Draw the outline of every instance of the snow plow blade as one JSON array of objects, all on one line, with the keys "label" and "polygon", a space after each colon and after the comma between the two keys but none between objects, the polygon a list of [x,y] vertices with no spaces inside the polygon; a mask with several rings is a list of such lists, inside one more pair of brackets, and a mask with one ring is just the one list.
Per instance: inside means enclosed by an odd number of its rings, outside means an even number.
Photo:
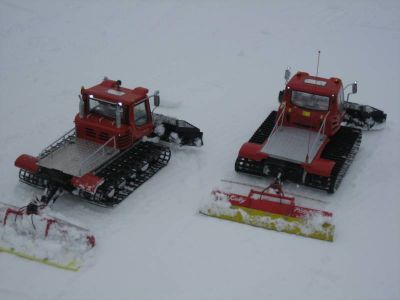
[{"label": "snow plow blade", "polygon": [[344,124],[351,127],[358,128],[362,130],[378,130],[384,128],[386,123],[387,114],[383,112],[383,111],[368,105],[362,105],[357,103],[345,101],[344,106],[346,113],[343,120]]},{"label": "snow plow blade", "polygon": [[42,263],[55,267],[67,270],[78,271],[83,262],[83,260],[88,251],[95,246],[95,238],[88,230],[68,222],[52,216],[43,214],[26,214],[26,208],[19,208],[8,204],[0,203],[0,252],[10,253],[23,258]]},{"label": "snow plow blade", "polygon": [[177,144],[181,146],[194,146],[199,147],[203,145],[203,132],[200,131],[200,129],[191,124],[186,121],[177,119],[167,116],[160,114],[153,113],[153,116],[156,129],[155,130],[156,134],[159,135],[160,139],[165,141],[170,142]]},{"label": "snow plow blade", "polygon": [[0,245],[0,252],[2,252],[12,254],[17,256],[23,258],[33,261],[42,263],[47,265],[66,270],[73,271],[78,271],[79,267],[76,261],[74,260],[64,263],[62,263],[50,260],[46,258],[41,258],[21,252],[17,251],[15,248],[11,248],[1,247]]},{"label": "snow plow blade", "polygon": [[306,237],[327,241],[333,241],[334,230],[334,226],[331,221],[332,217],[332,213],[319,210],[297,206],[294,204],[294,197],[286,196],[282,194],[277,194],[270,191],[258,191],[252,188],[247,195],[243,195],[215,190],[212,193],[212,199],[206,205],[201,208],[200,212],[206,215],[214,217],[246,224],[267,229],[299,235]]}]

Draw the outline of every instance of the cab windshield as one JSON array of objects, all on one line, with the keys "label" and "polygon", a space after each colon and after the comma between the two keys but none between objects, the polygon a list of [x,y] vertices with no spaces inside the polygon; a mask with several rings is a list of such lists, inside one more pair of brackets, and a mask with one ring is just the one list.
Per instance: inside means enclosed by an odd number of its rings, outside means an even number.
[{"label": "cab windshield", "polygon": [[[115,120],[116,116],[116,113],[117,105],[115,104],[99,100],[99,99],[92,98],[90,99],[89,100],[89,113],[94,113],[106,118],[110,119]],[[126,123],[126,118],[127,120],[126,113],[126,109],[127,108],[123,107],[122,117],[121,119],[123,123]]]},{"label": "cab windshield", "polygon": [[293,90],[292,92],[292,96],[291,100],[293,104],[299,107],[312,110],[325,111],[329,110],[329,97],[297,91]]}]

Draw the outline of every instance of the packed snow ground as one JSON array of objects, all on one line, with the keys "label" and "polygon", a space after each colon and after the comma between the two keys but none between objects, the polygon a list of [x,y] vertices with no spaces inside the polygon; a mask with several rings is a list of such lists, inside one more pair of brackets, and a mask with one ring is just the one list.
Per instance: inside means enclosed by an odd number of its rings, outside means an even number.
[{"label": "packed snow ground", "polygon": [[[73,117],[78,110],[78,95],[81,85],[90,86],[98,83],[104,75],[121,80],[126,87],[142,86],[160,90],[162,104],[158,112],[186,119],[204,130],[204,148],[194,149],[173,147],[169,165],[115,209],[104,209],[87,204],[71,196],[63,196],[52,209],[91,229],[98,243],[91,258],[78,273],[61,270],[0,253],[0,299],[352,299],[400,299],[400,204],[398,195],[400,86],[400,3],[396,1],[182,1],[6,1],[0,0],[0,143],[0,200],[23,206],[32,195],[33,189],[18,183],[14,160],[21,153],[37,154],[45,146],[73,126]],[[352,100],[383,108],[388,114],[387,126],[382,132],[365,132],[360,150],[339,191],[333,196],[300,188],[301,192],[315,194],[328,202],[324,208],[335,213],[336,232],[334,244],[261,229],[207,217],[198,213],[200,204],[222,177],[262,185],[263,180],[235,174],[233,167],[238,150],[272,109],[276,109],[278,90],[284,86],[283,73],[286,66],[315,73],[318,49],[322,51],[319,75],[338,76],[345,82],[359,81],[359,92]]]}]

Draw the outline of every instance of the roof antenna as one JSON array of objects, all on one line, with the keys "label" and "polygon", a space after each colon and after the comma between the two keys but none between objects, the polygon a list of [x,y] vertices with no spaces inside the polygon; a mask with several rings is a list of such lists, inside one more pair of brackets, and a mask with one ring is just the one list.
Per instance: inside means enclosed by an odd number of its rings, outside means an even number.
[{"label": "roof antenna", "polygon": [[289,79],[291,75],[290,69],[291,69],[288,65],[285,71],[284,77],[285,81],[285,87],[286,85],[287,84]]},{"label": "roof antenna", "polygon": [[318,52],[318,59],[317,64],[316,77],[318,77],[319,66],[320,56],[321,51],[319,49]]}]

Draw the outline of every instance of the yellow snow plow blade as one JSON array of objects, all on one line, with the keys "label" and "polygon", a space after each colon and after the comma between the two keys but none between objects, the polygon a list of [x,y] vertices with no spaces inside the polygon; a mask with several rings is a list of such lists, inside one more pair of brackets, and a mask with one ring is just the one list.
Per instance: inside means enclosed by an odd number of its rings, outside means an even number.
[{"label": "yellow snow plow blade", "polygon": [[80,269],[79,268],[74,260],[71,261],[65,264],[52,261],[48,259],[37,258],[37,257],[20,252],[16,251],[14,248],[8,248],[0,247],[0,252],[8,253],[11,254],[33,261],[38,262],[54,267],[66,270],[74,271],[78,271]]},{"label": "yellow snow plow blade", "polygon": [[221,208],[214,209],[213,207],[203,208],[200,212],[206,215],[227,220],[233,221],[267,229],[294,234],[316,239],[328,241],[333,241],[334,225],[328,222],[324,221],[320,224],[316,224],[310,220],[276,214],[240,206],[231,205],[229,208],[219,209]]}]

